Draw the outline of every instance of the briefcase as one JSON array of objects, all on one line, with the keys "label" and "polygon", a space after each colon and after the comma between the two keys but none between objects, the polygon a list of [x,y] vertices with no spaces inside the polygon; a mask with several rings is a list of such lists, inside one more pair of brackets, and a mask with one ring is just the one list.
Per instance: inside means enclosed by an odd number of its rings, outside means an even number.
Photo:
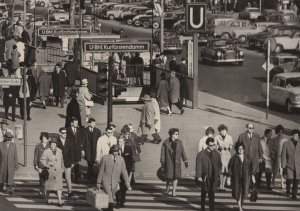
[{"label": "briefcase", "polygon": [[105,193],[101,190],[96,189],[98,188],[89,188],[91,189],[87,189],[86,198],[88,204],[100,210],[104,208],[108,208],[109,202],[109,198],[108,194]]}]

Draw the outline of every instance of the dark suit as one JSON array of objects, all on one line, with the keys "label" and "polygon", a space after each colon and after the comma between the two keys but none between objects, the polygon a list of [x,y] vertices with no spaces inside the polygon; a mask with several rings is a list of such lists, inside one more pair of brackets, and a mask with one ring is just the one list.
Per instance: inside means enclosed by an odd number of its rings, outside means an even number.
[{"label": "dark suit", "polygon": [[[124,144],[124,150],[121,149],[120,151],[120,155],[123,157],[125,162],[126,168],[128,175],[129,175],[132,170],[133,165],[134,163],[132,155],[133,155],[133,148],[130,142],[131,142],[130,140],[126,140],[126,141]],[[121,176],[120,184],[119,182],[120,188],[116,194],[116,201],[118,205],[124,205],[126,198],[126,194],[127,190],[125,181]]]},{"label": "dark suit", "polygon": [[72,127],[68,127],[70,128],[67,128],[67,139],[71,139],[70,140],[74,147],[74,154],[75,169],[74,167],[75,175],[75,179],[80,177],[79,172],[79,162],[81,159],[81,150],[85,149],[84,148],[83,135],[82,129],[78,127],[76,129],[76,133],[73,132]]},{"label": "dark suit", "polygon": [[92,128],[88,127],[83,130],[83,137],[84,145],[85,155],[88,165],[88,170],[87,174],[90,179],[93,175],[93,166],[95,162],[96,156],[97,141],[101,135],[101,131],[97,128],[93,128],[91,133],[90,129]]},{"label": "dark suit", "polygon": [[8,112],[10,105],[12,108],[12,120],[16,119],[15,118],[16,100],[18,93],[19,87],[17,86],[10,86],[7,88],[2,88],[3,92],[3,104],[5,108],[5,118],[8,119]]},{"label": "dark suit", "polygon": [[65,144],[64,146],[60,138],[58,140],[57,147],[61,149],[63,156],[64,164],[65,168],[70,168],[72,164],[75,164],[74,157],[74,146],[70,139],[66,137]]}]

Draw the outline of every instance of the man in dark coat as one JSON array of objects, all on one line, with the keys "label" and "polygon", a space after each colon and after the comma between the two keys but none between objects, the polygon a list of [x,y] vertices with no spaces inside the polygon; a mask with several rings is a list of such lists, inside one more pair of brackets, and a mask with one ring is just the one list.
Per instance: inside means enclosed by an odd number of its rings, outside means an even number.
[{"label": "man in dark coat", "polygon": [[80,77],[78,71],[78,65],[74,59],[74,56],[70,56],[69,59],[71,61],[66,62],[64,66],[64,69],[66,73],[67,79],[67,85],[68,89],[67,91],[68,95],[69,95],[71,91],[75,86],[75,80],[80,80]]},{"label": "man in dark coat", "polygon": [[67,129],[62,127],[62,128],[59,129],[60,136],[57,141],[57,147],[61,149],[63,157],[64,163],[64,169],[65,177],[67,185],[68,191],[68,198],[73,197],[76,195],[75,194],[72,190],[71,171],[74,166],[75,162],[74,161],[74,148],[73,144],[70,139],[66,137]]},{"label": "man in dark coat", "polygon": [[72,117],[74,117],[78,119],[78,126],[81,127],[82,127],[80,111],[79,104],[76,98],[78,94],[77,90],[73,89],[70,94],[71,99],[67,106],[66,112],[66,116],[65,127],[67,128],[71,126],[71,121]]},{"label": "man in dark coat", "polygon": [[206,195],[208,192],[209,202],[209,207],[211,211],[215,210],[214,209],[214,204],[215,192],[217,188],[218,182],[218,176],[222,169],[222,165],[221,158],[220,154],[216,151],[214,150],[215,146],[215,143],[214,138],[209,138],[206,140],[207,148],[203,150],[197,154],[196,163],[196,179],[201,183],[201,211],[205,211],[205,201]]},{"label": "man in dark coat", "polygon": [[93,118],[89,118],[89,121],[88,119],[89,126],[88,127],[84,129],[83,135],[84,147],[85,153],[85,157],[87,161],[88,165],[88,169],[87,174],[88,179],[92,179],[94,175],[93,171],[93,167],[95,163],[96,157],[96,151],[98,138],[101,136],[101,132],[98,128],[94,127],[96,126],[96,120]]},{"label": "man in dark coat", "polygon": [[134,75],[136,80],[136,84],[139,85],[143,85],[143,79],[144,65],[144,61],[142,57],[140,57],[140,53],[136,52],[138,53],[136,53],[134,58],[132,58],[131,63],[134,69]]},{"label": "man in dark coat", "polygon": [[173,71],[177,72],[178,70],[178,65],[176,61],[176,56],[173,56],[171,61],[169,63],[169,68],[172,72]]},{"label": "man in dark coat", "polygon": [[263,154],[262,146],[261,145],[260,141],[260,137],[258,134],[254,133],[254,125],[250,123],[246,124],[246,132],[239,135],[238,142],[242,142],[244,144],[245,148],[245,155],[249,157],[251,159],[253,166],[253,173],[256,174],[259,172],[259,163],[262,162]]},{"label": "man in dark coat", "polygon": [[179,80],[180,84],[180,96],[182,103],[187,97],[187,89],[186,78],[183,76],[188,76],[188,72],[187,68],[186,61],[183,57],[181,60],[181,62],[178,66],[178,72],[177,70],[178,75],[177,76]]},{"label": "man in dark coat", "polygon": [[65,88],[67,85],[67,81],[65,72],[62,69],[62,65],[60,62],[56,64],[55,69],[52,74],[53,93],[54,96],[56,100],[56,106],[58,106],[59,102],[60,102],[62,109],[64,106],[64,100],[65,92]]},{"label": "man in dark coat", "polygon": [[71,143],[73,144],[74,148],[73,153],[74,151],[74,158],[75,166],[74,170],[75,174],[75,182],[78,183],[79,181],[80,176],[79,165],[80,160],[81,162],[81,157],[85,157],[84,148],[83,138],[82,133],[83,135],[82,129],[78,127],[78,119],[74,117],[71,120],[71,127],[67,128],[67,139],[70,139]]}]

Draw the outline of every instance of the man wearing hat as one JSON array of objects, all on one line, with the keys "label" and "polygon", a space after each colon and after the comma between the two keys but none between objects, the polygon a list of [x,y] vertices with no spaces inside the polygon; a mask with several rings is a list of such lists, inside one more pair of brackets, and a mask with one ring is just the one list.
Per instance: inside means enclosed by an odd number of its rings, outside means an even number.
[{"label": "man wearing hat", "polygon": [[6,133],[10,133],[13,134],[13,131],[7,127],[9,124],[7,120],[8,119],[2,119],[0,123],[1,124],[0,135],[0,142],[3,142],[4,140],[4,136]]},{"label": "man wearing hat", "polygon": [[56,105],[57,107],[60,101],[61,108],[65,107],[64,106],[65,88],[67,85],[67,80],[65,72],[62,69],[62,64],[63,63],[59,62],[55,65],[55,68],[52,74],[53,96],[54,95],[56,101]]},{"label": "man wearing hat", "polygon": [[14,176],[15,172],[18,168],[18,158],[16,144],[12,142],[13,137],[12,133],[8,132],[3,136],[4,140],[4,141],[0,143],[0,191],[3,191],[3,186],[5,182],[7,186],[7,192],[11,194],[11,195],[14,194],[13,183],[14,185]]},{"label": "man wearing hat", "polygon": [[152,101],[151,97],[147,94],[146,93],[142,99],[144,101],[145,105],[143,106],[143,110],[141,114],[140,124],[141,132],[142,132],[141,139],[141,143],[143,144],[147,139],[148,135],[150,135],[150,133],[153,137],[153,143],[157,143],[157,144],[161,142],[161,138],[157,132],[155,130],[155,111],[153,106],[151,102]]}]

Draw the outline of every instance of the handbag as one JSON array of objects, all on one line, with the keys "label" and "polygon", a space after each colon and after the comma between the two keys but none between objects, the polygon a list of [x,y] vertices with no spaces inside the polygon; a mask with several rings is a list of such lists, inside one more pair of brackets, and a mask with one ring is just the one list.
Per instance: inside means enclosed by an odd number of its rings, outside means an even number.
[{"label": "handbag", "polygon": [[133,154],[132,157],[134,161],[135,162],[140,162],[141,160],[140,156],[137,152],[137,154]]},{"label": "handbag", "polygon": [[88,188],[86,194],[86,199],[87,203],[91,205],[91,206],[96,208],[100,210],[104,208],[108,208],[109,204],[109,198],[108,194],[107,194],[100,189],[100,190],[97,188]]},{"label": "handbag", "polygon": [[46,180],[49,178],[49,172],[47,168],[48,167],[44,167],[41,172],[40,175],[40,176]]},{"label": "handbag", "polygon": [[157,171],[157,176],[161,181],[165,182],[166,180],[166,175],[164,169],[165,168],[160,167]]},{"label": "handbag", "polygon": [[89,107],[93,107],[94,106],[94,102],[92,100],[88,100],[85,99],[84,103],[85,101],[85,106]]}]

